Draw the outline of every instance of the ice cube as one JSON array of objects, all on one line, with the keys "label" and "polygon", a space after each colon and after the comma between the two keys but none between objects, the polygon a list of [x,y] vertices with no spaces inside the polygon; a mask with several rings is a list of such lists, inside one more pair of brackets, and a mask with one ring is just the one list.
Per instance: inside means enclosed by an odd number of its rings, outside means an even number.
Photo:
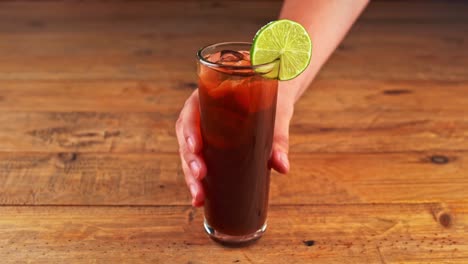
[{"label": "ice cube", "polygon": [[238,51],[244,55],[244,58],[242,59],[249,61],[250,61],[250,52],[248,51]]},{"label": "ice cube", "polygon": [[[227,50],[224,50],[205,56],[205,59],[213,63],[220,65],[227,66],[242,67],[246,67],[251,66],[250,60],[250,56],[248,51],[239,51]],[[215,69],[220,72],[231,74],[244,75],[251,75],[254,73],[252,69],[247,68],[241,69],[237,69],[226,67],[221,67],[217,68],[213,67]]]},{"label": "ice cube", "polygon": [[222,50],[220,53],[220,57],[219,61],[220,63],[229,62],[237,62],[243,60],[245,60],[244,55],[244,54],[237,51],[229,50]]},{"label": "ice cube", "polygon": [[248,51],[221,50],[222,51],[211,54],[206,56],[205,59],[213,63],[222,64],[220,65],[237,66],[250,66],[250,55]]},{"label": "ice cube", "polygon": [[220,59],[220,53],[218,52],[215,53],[206,55],[205,58],[208,61],[212,63],[218,63],[218,62]]}]

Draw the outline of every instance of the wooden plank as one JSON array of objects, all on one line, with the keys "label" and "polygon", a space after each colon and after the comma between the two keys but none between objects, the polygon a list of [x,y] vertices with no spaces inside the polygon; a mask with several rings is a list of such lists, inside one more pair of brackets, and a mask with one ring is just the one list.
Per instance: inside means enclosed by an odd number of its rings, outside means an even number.
[{"label": "wooden plank", "polygon": [[22,111],[41,112],[45,111],[54,112],[157,112],[172,114],[176,114],[182,107],[185,100],[197,86],[195,69],[189,77],[180,79],[170,75],[160,80],[144,81],[93,81],[27,81],[11,82],[13,81],[0,82],[0,111]]},{"label": "wooden plank", "polygon": [[333,153],[297,154],[291,155],[292,172],[286,176],[279,175],[273,178],[273,183],[271,189],[273,203],[284,204],[361,203],[409,202],[466,201],[468,197],[466,190],[468,186],[466,153],[462,153],[439,151],[441,152],[401,153],[337,154]]},{"label": "wooden plank", "polygon": [[[151,152],[155,151],[174,152],[177,148],[173,126],[185,99],[196,85],[191,81],[168,83],[127,81],[123,82],[68,82],[1,82],[0,93],[0,145],[0,151],[27,151],[130,152]],[[316,82],[297,104],[294,118],[291,127],[291,152],[366,152],[468,150],[468,108],[468,99],[465,95],[468,91],[468,82],[388,81],[352,81],[348,80],[332,81],[321,80]],[[139,113],[125,113],[130,111]]]},{"label": "wooden plank", "polygon": [[63,205],[70,204],[140,204],[144,205],[151,204],[161,205],[166,204],[186,204],[190,202],[188,190],[185,185],[179,163],[176,155],[167,156],[146,154],[118,155],[84,155],[73,153],[43,154],[45,153],[24,154],[17,156],[7,153],[3,153],[0,163],[1,187],[4,191],[0,203],[5,204],[59,204]]},{"label": "wooden plank", "polygon": [[[305,104],[301,103],[296,109],[296,113],[291,126],[290,151],[294,153],[326,152],[335,153],[364,153],[418,151],[459,151],[468,150],[468,111],[395,111],[377,110],[322,111],[310,111]],[[0,151],[19,152],[82,152],[123,153],[176,152],[178,148],[174,126],[181,103],[171,107],[178,110],[171,112],[162,111],[133,113],[107,112],[8,112],[0,114]]]},{"label": "wooden plank", "polygon": [[409,25],[394,24],[382,25],[363,22],[358,21],[324,67],[319,76],[326,79],[363,79],[392,80],[444,80],[459,81],[466,80],[468,71],[464,66],[468,61],[468,54],[465,50],[467,43],[459,36],[468,34],[467,22],[453,26],[430,24],[421,24]]},{"label": "wooden plank", "polygon": [[[94,33],[53,33],[21,34],[12,33],[0,34],[3,40],[0,44],[2,59],[0,66],[0,80],[96,80],[103,79],[124,80],[128,79],[141,80],[153,79],[164,80],[169,76],[185,79],[195,71],[195,52],[201,47],[210,43],[222,41],[228,39],[220,34],[226,26],[219,28],[206,29],[217,33],[210,35],[187,36],[186,32],[177,32],[170,36],[146,33],[116,33],[105,35]],[[357,24],[321,72],[320,77],[325,79],[418,80],[442,80],[467,81],[467,70],[465,66],[468,60],[467,45],[459,36],[468,33],[466,23],[449,30],[444,26],[418,24],[413,26],[405,26],[406,31],[402,32],[400,25],[384,26],[363,23]],[[232,34],[229,39],[240,41],[249,41],[255,30],[265,23],[250,24],[248,30],[242,30]],[[375,36],[368,39],[369,33]]]},{"label": "wooden plank", "polygon": [[425,22],[429,21],[431,23],[437,22],[450,23],[454,21],[467,20],[466,16],[464,12],[468,6],[462,1],[453,1],[449,4],[435,0],[421,0],[405,1],[383,0],[377,0],[370,3],[362,15],[363,18],[367,20],[372,20],[372,22],[377,22],[379,21],[386,22],[399,23],[406,22],[407,20],[421,22]]},{"label": "wooden plank", "polygon": [[238,31],[246,29],[246,25],[262,22],[266,19],[272,19],[276,18],[282,4],[282,0],[252,1],[246,2],[241,0],[229,1],[208,1],[204,0],[194,1],[175,0],[168,4],[165,0],[153,1],[132,1],[118,0],[111,3],[91,1],[69,1],[65,2],[51,1],[5,1],[1,3],[0,16],[0,32],[26,33],[45,32],[97,32],[102,33],[146,31],[156,33],[160,31],[167,33],[185,31],[190,34],[200,34],[209,35],[216,32],[208,32],[206,28],[223,28],[220,26],[230,26]]},{"label": "wooden plank", "polygon": [[399,111],[403,112],[420,111],[433,111],[454,110],[460,112],[467,112],[468,99],[464,96],[468,91],[468,82],[462,81],[418,81],[412,80],[396,81],[374,80],[332,80],[318,79],[312,83],[308,90],[296,104],[297,112],[299,115],[303,111],[309,111],[313,112],[318,111],[373,111],[377,113],[388,111]]},{"label": "wooden plank", "polygon": [[227,263],[308,263],[315,261],[322,263],[466,263],[468,259],[468,211],[465,204],[430,204],[372,204],[350,205],[282,206],[270,207],[268,231],[265,236],[255,244],[247,248],[235,249],[218,246],[207,237],[202,229],[202,212],[186,206],[166,207],[0,207],[0,257],[9,261],[32,261],[36,263],[47,263],[51,261],[81,263],[97,262],[168,263],[213,263],[222,260]]},{"label": "wooden plank", "polygon": [[[165,80],[168,75],[178,78],[182,75],[189,76],[195,72],[195,52],[201,47],[210,43],[230,40],[245,41],[250,40],[258,28],[277,17],[281,2],[267,2],[216,4],[201,1],[188,3],[181,0],[169,5],[164,1],[153,2],[143,1],[138,3],[119,2],[113,3],[48,2],[44,3],[6,3],[0,9],[4,16],[0,13],[0,36],[2,40],[0,47],[2,59],[0,63],[0,79],[26,80],[41,79],[147,79]],[[226,35],[225,28],[232,28],[232,34]],[[256,12],[257,7],[266,12]],[[212,23],[205,23],[209,18]],[[237,12],[231,12],[235,8]]]},{"label": "wooden plank", "polygon": [[[185,100],[197,86],[197,79],[194,71],[180,80],[172,76],[167,76],[159,80],[131,81],[72,81],[0,81],[0,112],[13,111],[29,111],[40,112],[47,111],[62,112],[66,111],[83,112],[146,112],[163,111],[169,113],[176,112],[181,109]],[[304,111],[398,111],[435,111],[452,110],[460,112],[467,111],[468,99],[465,95],[468,91],[468,81],[416,81],[412,80],[396,81],[374,80],[335,80],[317,79],[297,104],[297,115]]]},{"label": "wooden plank", "polygon": [[467,122],[467,112],[458,113],[452,112],[443,114],[439,112],[383,112],[377,111],[375,112],[316,113],[308,116],[296,115],[291,125],[290,146],[291,151],[304,153],[311,152],[355,152],[366,153],[373,152],[377,153],[382,152],[429,151],[464,150],[468,147],[468,136],[466,132]]},{"label": "wooden plank", "polygon": [[[218,4],[207,2],[177,2],[166,11],[162,6],[163,2],[145,2],[138,3],[84,3],[76,2],[14,3],[1,3],[0,24],[0,57],[0,80],[62,80],[131,79],[144,80],[149,79],[166,80],[167,76],[186,78],[194,72],[194,56],[196,49],[208,43],[230,40],[250,40],[258,28],[268,21],[276,18],[281,2],[262,1],[253,3],[225,2]],[[371,3],[371,12],[383,12],[382,18],[364,14],[321,73],[321,78],[332,79],[449,80],[459,81],[467,80],[468,72],[465,66],[468,59],[467,44],[461,36],[468,34],[467,19],[464,15],[468,10],[468,5],[462,2],[439,9],[441,4],[433,1],[420,8],[421,3],[407,4],[400,7],[394,4]],[[387,12],[393,8],[410,10],[416,14],[414,19],[409,17],[410,12],[406,10],[398,21],[391,20]],[[433,21],[425,13],[431,14],[444,9],[448,13]],[[226,38],[225,28],[233,28]],[[25,8],[29,4],[38,8]],[[185,13],[175,11],[184,8]],[[211,23],[204,22],[209,16]]]},{"label": "wooden plank", "polygon": [[[456,114],[440,113],[434,114],[406,113],[403,118],[401,113],[386,113],[378,114],[365,112],[357,114],[331,113],[316,113],[305,117],[298,115],[291,128],[291,153],[327,152],[354,153],[416,151],[460,151],[468,149],[468,136],[466,132],[468,125],[467,116],[463,113]],[[175,133],[172,127],[176,118],[175,115],[159,119],[161,115],[154,113],[127,114],[91,113],[87,115],[72,113],[44,113],[40,114],[22,113],[4,114],[0,120],[6,120],[0,131],[0,150],[15,152],[61,152],[59,151],[116,153],[157,152],[176,152],[178,148],[175,137]],[[8,123],[15,119],[17,123]],[[36,121],[28,122],[37,117]],[[332,118],[334,122],[327,120]]]},{"label": "wooden plank", "polygon": [[[173,0],[169,6],[163,1],[135,1],[131,4],[124,0],[114,1],[110,4],[105,2],[79,1],[58,2],[53,0],[46,1],[42,0],[39,4],[37,1],[3,1],[0,13],[0,31],[31,32],[35,32],[47,30],[54,31],[102,31],[103,26],[114,31],[127,31],[138,30],[139,28],[131,24],[142,20],[161,19],[168,21],[177,20],[182,8],[185,12],[185,17],[192,19],[204,19],[208,17],[213,20],[226,20],[249,16],[262,18],[268,15],[273,16],[279,11],[282,0],[251,1],[247,2],[241,0],[221,1],[193,1]],[[373,1],[361,16],[365,19],[374,22],[386,22],[390,19],[394,23],[423,22],[427,21],[432,22],[456,23],[467,19],[465,13],[467,6],[463,1],[458,1],[448,4],[435,0],[418,0],[409,2],[387,1]],[[106,19],[116,19],[116,27],[110,28],[106,23]],[[45,25],[44,20],[51,21]],[[227,12],[234,9],[238,12]],[[262,12],[253,12],[256,10],[262,10]],[[190,23],[185,25],[191,27]]]},{"label": "wooden plank", "polygon": [[[0,153],[0,204],[9,205],[188,205],[191,201],[185,184],[177,154],[104,154],[82,153]],[[438,152],[434,153],[342,154],[291,154],[292,171],[286,176],[273,174],[272,178],[270,198],[271,204],[329,204],[404,202],[436,202],[441,201],[468,202],[468,181],[466,174],[468,167],[468,152]]]}]

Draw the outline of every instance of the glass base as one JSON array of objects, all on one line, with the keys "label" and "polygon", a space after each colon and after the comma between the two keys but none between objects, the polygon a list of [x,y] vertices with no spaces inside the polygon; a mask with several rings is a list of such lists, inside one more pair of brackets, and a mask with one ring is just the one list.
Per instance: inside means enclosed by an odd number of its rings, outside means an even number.
[{"label": "glass base", "polygon": [[204,219],[204,226],[205,230],[210,237],[215,241],[223,245],[228,246],[232,246],[234,247],[248,245],[262,237],[267,227],[267,222],[259,229],[253,233],[247,235],[237,236],[228,235],[217,231],[213,228],[207,223],[206,219]]}]

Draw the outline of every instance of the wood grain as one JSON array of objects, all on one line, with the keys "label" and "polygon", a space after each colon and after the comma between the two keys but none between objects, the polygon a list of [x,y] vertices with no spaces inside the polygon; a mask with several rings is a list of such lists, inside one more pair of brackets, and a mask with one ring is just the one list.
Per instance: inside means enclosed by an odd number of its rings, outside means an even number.
[{"label": "wood grain", "polygon": [[[177,148],[173,125],[186,97],[192,92],[195,83],[179,81],[167,84],[154,81],[148,82],[102,82],[93,81],[89,82],[38,82],[34,85],[30,82],[4,82],[0,89],[0,143],[0,151],[99,152],[175,152]],[[294,118],[291,125],[291,152],[393,152],[416,151],[463,151],[468,149],[468,107],[468,96],[468,82],[390,81],[332,81],[318,80],[297,104]]]},{"label": "wood grain", "polygon": [[[0,80],[53,80],[134,79],[138,80],[149,79],[163,81],[170,77],[181,79],[189,77],[194,80],[195,66],[195,52],[202,46],[226,40],[249,41],[259,27],[277,17],[281,2],[260,1],[249,4],[242,2],[219,3],[208,1],[175,1],[169,5],[164,1],[142,1],[132,4],[120,1],[114,3],[90,2],[82,3],[78,1],[64,2],[38,2],[5,3],[0,12],[0,33],[2,37],[0,44],[2,59],[0,63]],[[232,32],[227,37],[225,28],[232,28]],[[244,23],[231,23],[240,20]],[[256,12],[257,8],[264,12]]]},{"label": "wood grain", "polygon": [[[415,151],[468,151],[468,112],[444,111],[417,112],[409,111],[367,111],[321,112],[303,111],[299,109],[291,125],[290,152],[297,153],[322,152],[327,153],[375,153]],[[0,130],[0,151],[19,152],[90,152],[113,153],[150,153],[154,152],[173,153],[177,152],[178,148],[173,125],[179,113],[150,112],[130,113],[96,112],[8,112],[0,115],[0,120],[3,124]]]},{"label": "wood grain", "polygon": [[196,86],[194,51],[207,44],[223,41],[249,41],[260,26],[276,18],[281,6],[280,0],[230,1],[62,1],[45,0],[41,1],[0,1],[0,258],[3,263],[343,263],[468,263],[468,96],[468,15],[468,4],[463,1],[372,1],[297,105],[291,125],[290,152],[291,172],[286,176],[273,173],[270,196],[269,227],[265,237],[252,246],[239,249],[221,247],[207,238],[202,229],[203,210],[189,207],[190,199],[179,164],[174,125],[184,101]]},{"label": "wood grain", "polygon": [[[155,112],[178,113],[184,101],[197,86],[197,80],[194,72],[181,79],[169,77],[158,80],[130,81],[121,80],[89,81],[0,81],[0,112],[25,111],[42,112],[46,111],[107,112]],[[323,78],[313,82],[310,88],[298,102],[296,106],[303,110],[296,113],[305,115],[304,111],[361,111],[365,110],[374,111],[435,111],[450,110],[466,112],[468,85],[468,81],[432,81],[410,80],[398,81],[376,80],[348,80],[344,79],[330,80]],[[324,100],[317,100],[318,96]]]},{"label": "wood grain", "polygon": [[[116,154],[72,153],[0,153],[0,204],[7,205],[186,205],[190,203],[189,193],[186,189],[177,154]],[[291,155],[292,171],[286,176],[273,174],[271,184],[270,203],[274,205],[311,204],[329,204],[407,202],[468,202],[466,191],[468,184],[466,173],[468,166],[468,152],[424,152],[422,153],[382,153],[359,154],[353,153],[341,154],[312,153]]]},{"label": "wood grain", "polygon": [[[282,1],[258,1],[249,4],[237,1],[220,3],[207,1],[194,2],[176,1],[168,8],[163,1],[143,1],[133,5],[123,2],[113,4],[72,1],[62,2],[35,2],[5,3],[0,14],[0,34],[2,34],[0,72],[0,80],[46,80],[147,79],[166,80],[168,76],[184,78],[194,72],[194,56],[196,49],[210,43],[231,40],[250,40],[258,28],[267,22],[276,18]],[[347,38],[321,73],[322,78],[335,79],[442,80],[467,80],[467,70],[465,66],[468,59],[467,44],[462,37],[468,33],[466,28],[468,8],[463,4],[446,5],[439,10],[440,4],[434,1],[431,6],[420,9],[426,2],[401,5],[394,3],[379,2],[373,4],[377,10],[391,10],[395,13],[401,13],[396,22],[388,18],[388,11],[377,17],[364,14],[362,21],[358,21]],[[436,15],[435,19],[424,13],[430,10],[432,15],[436,9],[451,15]],[[183,20],[178,10],[184,9]],[[226,37],[225,28],[232,29]],[[211,23],[205,22],[208,16]]]},{"label": "wood grain", "polygon": [[424,204],[369,204],[349,205],[271,206],[268,233],[253,246],[241,249],[222,248],[207,238],[202,229],[202,212],[186,206],[132,207],[0,207],[0,254],[12,261],[32,261],[36,263],[50,263],[51,259],[61,262],[87,263],[92,262],[119,262],[123,259],[133,263],[211,263],[216,262],[233,263],[309,263],[313,261],[323,263],[461,263],[468,258],[468,212],[464,204],[450,204],[428,203]]}]

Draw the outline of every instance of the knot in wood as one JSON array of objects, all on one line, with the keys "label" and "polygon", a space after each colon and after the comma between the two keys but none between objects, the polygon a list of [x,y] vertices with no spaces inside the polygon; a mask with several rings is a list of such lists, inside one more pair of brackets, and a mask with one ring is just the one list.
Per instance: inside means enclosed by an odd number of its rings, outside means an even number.
[{"label": "knot in wood", "polygon": [[452,224],[452,217],[449,213],[445,212],[444,212],[439,215],[438,220],[441,225],[446,228],[449,228]]},{"label": "knot in wood", "polygon": [[305,245],[309,247],[314,245],[315,243],[315,241],[313,240],[305,240],[303,241],[304,245]]},{"label": "knot in wood", "polygon": [[434,155],[430,157],[431,162],[435,164],[445,164],[449,162],[449,161],[448,157],[441,155]]},{"label": "knot in wood", "polygon": [[71,162],[76,160],[77,156],[77,154],[73,152],[69,152],[71,153],[58,153],[57,157],[58,157],[59,160],[65,163]]}]

